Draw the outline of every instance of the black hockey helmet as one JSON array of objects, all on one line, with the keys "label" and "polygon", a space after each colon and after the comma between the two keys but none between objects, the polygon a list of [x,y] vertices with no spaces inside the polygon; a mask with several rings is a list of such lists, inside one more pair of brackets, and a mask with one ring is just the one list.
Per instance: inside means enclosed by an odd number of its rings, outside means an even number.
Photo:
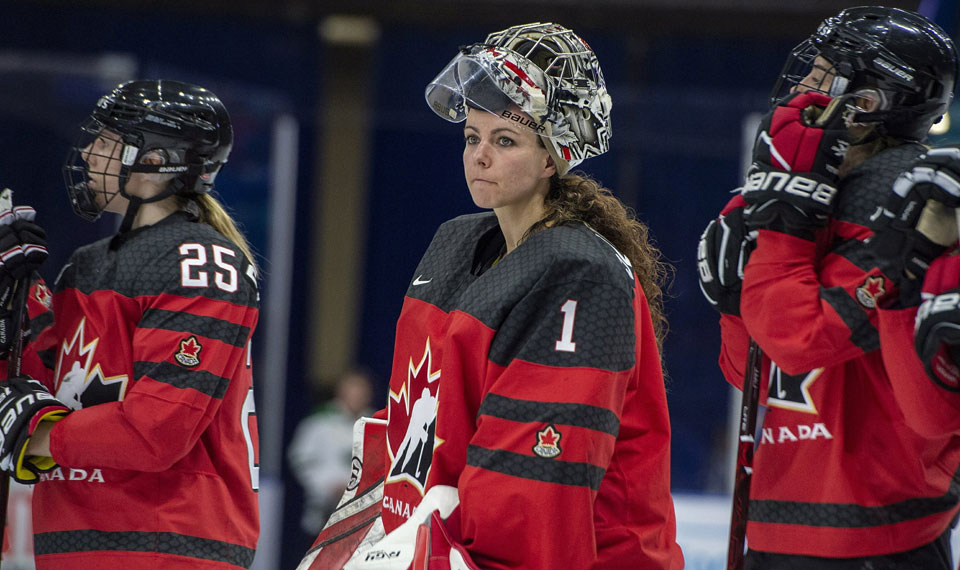
[{"label": "black hockey helmet", "polygon": [[808,80],[817,56],[821,56],[832,66],[819,77],[829,76],[835,78],[829,87],[821,90],[829,95],[858,94],[873,101],[869,109],[861,109],[854,117],[855,122],[878,125],[877,133],[890,135],[904,140],[921,141],[925,139],[930,128],[946,112],[952,98],[957,75],[958,56],[953,41],[942,29],[922,15],[906,10],[877,6],[865,6],[846,9],[822,22],[816,32],[792,51],[773,91],[770,103],[775,104],[801,83],[808,89],[816,89]]},{"label": "black hockey helmet", "polygon": [[[117,192],[130,199],[124,189],[131,173],[154,173],[167,175],[171,178],[166,191],[150,200],[135,200],[131,204],[163,199],[173,194],[186,195],[207,193],[213,188],[215,177],[227,159],[233,144],[233,132],[229,115],[221,100],[209,90],[192,84],[168,80],[138,80],[121,84],[99,100],[87,121],[81,128],[81,137],[70,152],[64,167],[65,181],[75,212],[86,219],[96,220],[115,193],[102,188],[94,191],[88,182],[90,173],[87,157],[96,151],[88,146],[106,131],[116,137],[115,144],[121,145]],[[163,164],[143,164],[141,159],[150,152],[161,158]],[[104,194],[98,204],[97,193]]]}]

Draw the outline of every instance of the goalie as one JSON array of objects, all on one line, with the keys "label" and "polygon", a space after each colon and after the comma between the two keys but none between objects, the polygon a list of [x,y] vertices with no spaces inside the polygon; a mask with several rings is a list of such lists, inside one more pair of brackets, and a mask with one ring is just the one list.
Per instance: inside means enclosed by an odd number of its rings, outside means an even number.
[{"label": "goalie", "polygon": [[473,203],[492,212],[457,217],[441,226],[413,275],[398,322],[388,405],[379,418],[363,423],[363,471],[300,567],[314,569],[433,569],[682,568],[683,558],[675,539],[675,518],[669,480],[670,431],[659,349],[663,326],[661,283],[664,269],[644,227],[605,188],[569,169],[609,149],[611,101],[594,51],[572,31],[555,24],[527,24],[490,34],[483,43],[464,47],[426,88],[427,103],[442,119],[463,124],[463,168]]}]

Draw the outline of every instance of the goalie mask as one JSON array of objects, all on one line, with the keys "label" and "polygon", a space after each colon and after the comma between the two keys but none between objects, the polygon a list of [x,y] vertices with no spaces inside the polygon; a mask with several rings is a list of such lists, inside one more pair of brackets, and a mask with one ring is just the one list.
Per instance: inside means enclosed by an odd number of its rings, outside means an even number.
[{"label": "goalie mask", "polygon": [[921,15],[905,10],[875,6],[865,6],[846,9],[823,21],[816,32],[791,52],[772,94],[771,101],[774,105],[798,87],[820,91],[832,97],[847,94],[856,95],[857,107],[853,122],[878,125],[877,133],[889,135],[908,141],[923,141],[931,127],[946,112],[952,97],[957,74],[957,53],[953,42],[943,30]]},{"label": "goalie mask", "polygon": [[[123,226],[129,225],[141,203],[160,201],[172,195],[187,196],[209,192],[221,167],[226,161],[232,147],[233,133],[229,116],[219,97],[204,88],[182,82],[162,80],[143,80],[124,83],[100,99],[91,115],[81,127],[81,134],[68,156],[63,169],[65,183],[74,211],[83,218],[92,221],[98,218],[111,200],[119,194],[130,200]],[[155,181],[167,186],[156,196],[143,199],[127,194],[126,187],[133,174],[156,177]]]},{"label": "goalie mask", "polygon": [[[426,88],[426,100],[433,111],[448,121],[459,122],[465,120],[469,107],[481,109],[515,122],[539,135],[556,163],[558,173],[562,175],[587,158],[599,155],[608,150],[611,133],[610,113],[612,105],[596,55],[588,45],[572,31],[556,24],[530,23],[490,34],[483,43],[464,47]],[[530,117],[523,117],[517,113],[517,108]]]}]

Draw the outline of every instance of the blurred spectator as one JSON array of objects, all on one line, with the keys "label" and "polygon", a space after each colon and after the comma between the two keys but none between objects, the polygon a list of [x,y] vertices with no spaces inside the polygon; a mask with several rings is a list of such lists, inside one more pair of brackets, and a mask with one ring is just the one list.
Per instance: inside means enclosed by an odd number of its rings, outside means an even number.
[{"label": "blurred spectator", "polygon": [[372,379],[370,373],[362,369],[352,369],[343,374],[334,384],[334,397],[319,406],[298,424],[287,452],[287,457],[293,473],[305,491],[305,501],[301,523],[302,530],[312,535],[317,534],[336,505],[350,476],[353,425],[359,417],[372,414],[370,407],[372,391]]}]

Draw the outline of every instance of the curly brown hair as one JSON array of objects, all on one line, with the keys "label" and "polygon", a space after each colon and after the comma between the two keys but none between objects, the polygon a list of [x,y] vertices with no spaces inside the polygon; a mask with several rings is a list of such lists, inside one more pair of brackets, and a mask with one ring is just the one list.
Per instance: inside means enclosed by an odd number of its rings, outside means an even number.
[{"label": "curly brown hair", "polygon": [[663,294],[673,267],[662,261],[662,254],[651,241],[648,227],[637,219],[634,212],[628,208],[607,189],[585,174],[578,172],[562,176],[554,175],[550,181],[550,188],[545,199],[546,215],[532,226],[526,233],[524,238],[535,232],[564,223],[579,222],[587,224],[609,241],[630,260],[649,305],[658,347],[662,348],[662,342],[668,330],[668,324],[664,312]]}]

